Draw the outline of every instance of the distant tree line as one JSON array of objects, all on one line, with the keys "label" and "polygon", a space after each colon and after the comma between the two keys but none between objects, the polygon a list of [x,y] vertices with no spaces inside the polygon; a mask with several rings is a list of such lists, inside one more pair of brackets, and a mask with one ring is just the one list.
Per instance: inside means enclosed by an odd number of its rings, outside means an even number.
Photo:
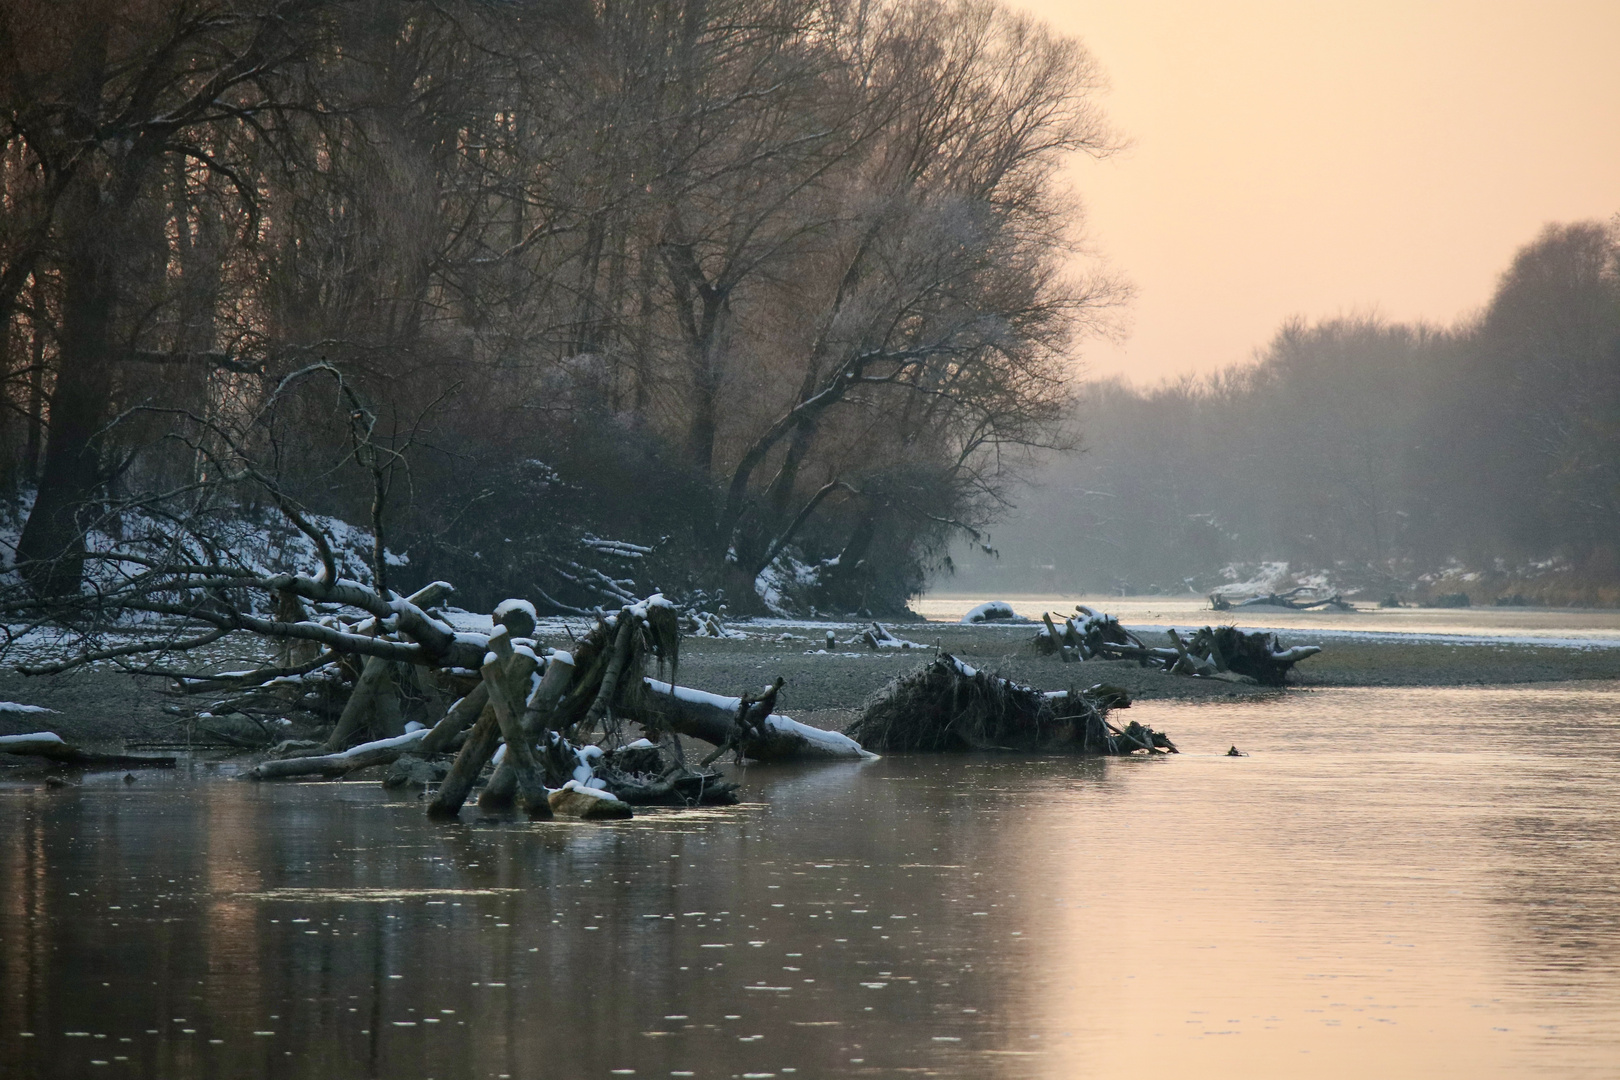
[{"label": "distant tree line", "polygon": [[[1026,588],[1209,590],[1226,564],[1286,559],[1294,569],[1328,570],[1341,584],[1408,596],[1426,575],[1442,589],[1474,588],[1476,600],[1507,592],[1550,602],[1620,603],[1620,225],[1618,221],[1551,226],[1516,255],[1481,314],[1449,329],[1392,323],[1372,317],[1285,324],[1252,365],[1144,390],[1109,381],[1088,387],[1081,408],[1085,452],[1054,465],[997,538],[1003,571],[973,563],[974,580],[1011,580]],[[1458,571],[1479,574],[1475,585],[1459,584]]]},{"label": "distant tree line", "polygon": [[1119,296],[1111,280],[1071,275],[1074,212],[1055,175],[1067,155],[1107,153],[1111,138],[1093,102],[1099,75],[1082,47],[987,0],[440,0],[5,0],[0,18],[0,486],[30,493],[15,562],[35,591],[77,589],[91,525],[118,504],[212,507],[273,497],[375,528],[410,559],[392,573],[400,583],[444,575],[481,594],[545,596],[561,607],[590,607],[631,586],[594,556],[632,556],[643,584],[727,594],[747,607],[756,575],[788,550],[812,567],[807,596],[833,609],[895,609],[917,590],[954,535],[971,535],[1004,508],[1007,487],[1039,450],[1067,445],[1072,399],[1070,343]]}]

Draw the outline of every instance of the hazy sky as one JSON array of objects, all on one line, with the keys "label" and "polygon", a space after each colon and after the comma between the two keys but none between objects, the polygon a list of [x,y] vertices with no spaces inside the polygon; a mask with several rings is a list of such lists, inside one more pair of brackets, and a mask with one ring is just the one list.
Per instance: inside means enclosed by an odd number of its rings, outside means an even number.
[{"label": "hazy sky", "polygon": [[1088,43],[1112,84],[1102,99],[1112,122],[1134,145],[1108,162],[1078,164],[1073,181],[1087,206],[1093,246],[1138,288],[1125,344],[1090,343],[1084,351],[1088,371],[1150,382],[1166,375],[1207,371],[1246,359],[1291,314],[1314,318],[1374,310],[1388,317],[1448,323],[1482,305],[1513,252],[1548,222],[1610,217],[1620,210],[1620,0],[1359,0],[1355,3],[1265,0],[1025,0],[1021,5]]}]

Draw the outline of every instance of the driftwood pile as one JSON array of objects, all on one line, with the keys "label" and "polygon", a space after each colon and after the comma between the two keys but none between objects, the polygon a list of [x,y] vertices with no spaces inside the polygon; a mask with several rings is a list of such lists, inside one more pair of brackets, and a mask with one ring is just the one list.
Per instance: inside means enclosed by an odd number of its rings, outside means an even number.
[{"label": "driftwood pile", "polygon": [[1108,719],[1109,710],[1130,706],[1129,695],[1121,688],[1098,684],[1086,690],[1042,692],[975,669],[947,653],[916,673],[894,680],[845,732],[869,748],[890,751],[980,751],[1063,752],[1090,755],[1127,755],[1141,750],[1149,754],[1178,752],[1168,736],[1133,721],[1121,729]]},{"label": "driftwood pile", "polygon": [[1172,674],[1211,678],[1228,672],[1253,679],[1264,686],[1282,686],[1295,663],[1321,652],[1321,647],[1312,645],[1283,648],[1274,635],[1258,632],[1243,632],[1232,626],[1205,627],[1185,638],[1173,628],[1166,631],[1168,647],[1150,647],[1141,637],[1120,625],[1116,618],[1077,604],[1076,615],[1064,618],[1060,628],[1049,613],[1042,616],[1043,626],[1032,642],[1037,653],[1058,656],[1066,663],[1093,659],[1134,660],[1144,667],[1156,667]]},{"label": "driftwood pile", "polygon": [[[736,802],[735,786],[708,767],[725,753],[762,761],[857,759],[872,756],[844,736],[803,725],[774,713],[781,680],[756,695],[730,698],[676,686],[681,625],[675,608],[658,595],[599,618],[568,651],[539,649],[532,635],[537,622],[527,603],[506,601],[494,613],[495,630],[482,643],[487,650],[477,671],[450,669],[441,676],[465,690],[432,726],[379,738],[339,751],[322,753],[346,736],[396,721],[397,711],[382,691],[398,678],[386,660],[370,658],[326,747],[287,749],[288,755],[263,762],[247,775],[255,779],[341,775],[372,765],[396,763],[385,783],[438,784],[427,809],[438,817],[457,814],[487,771],[478,806],[486,811],[515,808],[537,819],[560,813],[590,817],[630,816],[631,805],[692,805]],[[688,762],[683,735],[715,746],[695,769]],[[670,683],[645,675],[650,662],[669,669]]]},{"label": "driftwood pile", "polygon": [[[736,788],[710,767],[726,753],[760,761],[855,760],[874,757],[846,736],[797,723],[774,712],[781,680],[755,694],[729,698],[677,685],[681,616],[660,594],[599,614],[590,629],[563,649],[541,647],[534,606],[523,600],[506,600],[492,612],[492,633],[461,631],[438,606],[453,592],[448,583],[434,583],[407,597],[386,595],[328,573],[240,576],[241,586],[273,597],[273,613],[193,605],[185,614],[226,624],[181,645],[180,653],[239,630],[281,643],[275,662],[253,670],[217,673],[126,661],[131,653],[159,651],[139,643],[95,649],[21,670],[44,674],[109,660],[136,673],[171,680],[174,692],[204,703],[183,719],[189,736],[206,732],[228,745],[268,749],[267,757],[243,775],[249,778],[343,777],[366,767],[389,766],[385,785],[435,787],[427,806],[433,815],[455,815],[481,784],[478,805],[487,811],[513,807],[529,816],[626,817],[634,804],[694,805],[736,802]],[[87,754],[46,732],[0,740],[0,750],[76,765],[173,764],[173,760]],[[272,735],[288,731],[288,715],[329,733],[321,740],[284,740],[271,748]],[[712,744],[688,757],[683,736]]]},{"label": "driftwood pile", "polygon": [[1252,597],[1236,602],[1224,594],[1214,593],[1208,596],[1212,610],[1221,611],[1252,607],[1278,607],[1301,611],[1328,609],[1345,612],[1353,611],[1354,607],[1337,593],[1324,597],[1316,597],[1318,590],[1310,586],[1301,586],[1284,593],[1273,593]]}]

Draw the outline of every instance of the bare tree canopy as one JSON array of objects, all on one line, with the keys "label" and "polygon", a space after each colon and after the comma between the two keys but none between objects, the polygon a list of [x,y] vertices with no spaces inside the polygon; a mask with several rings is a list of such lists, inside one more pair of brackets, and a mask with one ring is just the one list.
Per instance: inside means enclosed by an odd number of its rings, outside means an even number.
[{"label": "bare tree canopy", "polygon": [[[33,490],[15,561],[37,594],[76,594],[108,508],[192,492],[197,506],[258,505],[266,496],[371,526],[376,586],[392,586],[383,540],[405,554],[399,586],[447,576],[499,594],[534,592],[562,610],[624,601],[636,579],[755,604],[755,578],[791,555],[806,602],[845,608],[903,606],[955,533],[972,533],[1002,510],[1008,485],[1042,448],[1068,446],[1074,345],[1123,295],[1111,278],[1074,276],[1078,215],[1057,174],[1070,154],[1106,155],[1115,143],[1094,102],[1101,77],[1082,46],[986,0],[906,0],[854,6],[823,0],[706,0],[618,5],[357,0],[111,0],[70,9],[18,1],[0,10],[0,370],[7,408],[0,430],[0,480]],[[316,363],[338,377],[286,379]]]}]

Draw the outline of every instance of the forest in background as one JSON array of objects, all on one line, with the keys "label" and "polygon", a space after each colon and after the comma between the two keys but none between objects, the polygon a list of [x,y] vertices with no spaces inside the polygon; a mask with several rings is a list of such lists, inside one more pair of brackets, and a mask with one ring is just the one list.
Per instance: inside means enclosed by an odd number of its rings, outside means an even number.
[{"label": "forest in background", "polygon": [[1427,600],[1468,592],[1470,600],[1620,606],[1620,223],[1552,225],[1518,252],[1480,314],[1448,329],[1362,317],[1287,322],[1250,365],[1145,389],[1110,380],[1087,386],[1078,413],[1084,452],[1054,461],[994,536],[997,559],[973,552],[958,557],[960,585],[1005,591],[1208,593],[1233,580],[1319,581],[1369,599]]},{"label": "forest in background", "polygon": [[1083,47],[987,0],[444,0],[86,0],[6,0],[0,19],[0,489],[10,492],[15,586],[48,596],[95,585],[99,552],[135,528],[160,562],[231,549],[225,519],[330,515],[370,530],[368,576],[401,591],[438,577],[458,582],[466,605],[525,595],[564,611],[610,606],[650,590],[757,610],[756,581],[781,605],[898,612],[940,565],[954,536],[977,536],[1043,452],[1072,446],[1073,344],[1123,296],[1113,279],[1074,274],[1079,210],[1056,176],[1072,154],[1106,155],[1116,143],[1093,102],[1100,75]]}]

